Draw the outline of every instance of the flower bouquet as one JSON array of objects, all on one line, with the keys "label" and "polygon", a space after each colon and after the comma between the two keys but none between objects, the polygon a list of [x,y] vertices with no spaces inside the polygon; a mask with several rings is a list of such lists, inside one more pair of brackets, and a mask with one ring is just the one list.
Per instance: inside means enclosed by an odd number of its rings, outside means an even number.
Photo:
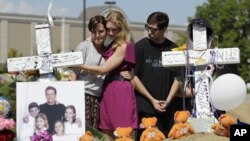
[{"label": "flower bouquet", "polygon": [[43,132],[40,132],[32,136],[31,139],[33,141],[53,141],[52,136],[51,134],[46,131],[41,131]]},{"label": "flower bouquet", "polygon": [[4,119],[0,114],[0,141],[9,141],[13,140],[13,139],[15,136],[14,132],[12,130],[14,129],[15,125],[15,121],[12,119]]}]

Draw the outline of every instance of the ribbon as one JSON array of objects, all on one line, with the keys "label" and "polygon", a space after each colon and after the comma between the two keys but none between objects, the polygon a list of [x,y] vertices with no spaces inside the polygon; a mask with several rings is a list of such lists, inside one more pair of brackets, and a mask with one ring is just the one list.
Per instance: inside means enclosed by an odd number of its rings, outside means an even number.
[{"label": "ribbon", "polygon": [[47,17],[48,15],[49,24],[52,28],[54,25],[53,19],[50,13],[51,10],[53,6],[53,0],[50,0],[49,7],[48,5]]}]

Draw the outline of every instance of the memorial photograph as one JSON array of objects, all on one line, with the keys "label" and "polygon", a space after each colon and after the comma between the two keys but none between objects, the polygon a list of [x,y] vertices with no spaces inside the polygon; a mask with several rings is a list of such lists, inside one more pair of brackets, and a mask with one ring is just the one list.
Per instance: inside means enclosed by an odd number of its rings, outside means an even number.
[{"label": "memorial photograph", "polygon": [[27,141],[34,140],[41,135],[45,135],[49,138],[53,138],[53,140],[60,140],[64,139],[68,141],[78,141],[80,137],[85,131],[85,120],[84,87],[84,81],[73,81],[69,82],[65,81],[58,82],[23,82],[17,83],[17,92],[16,96],[17,106],[17,141]]}]

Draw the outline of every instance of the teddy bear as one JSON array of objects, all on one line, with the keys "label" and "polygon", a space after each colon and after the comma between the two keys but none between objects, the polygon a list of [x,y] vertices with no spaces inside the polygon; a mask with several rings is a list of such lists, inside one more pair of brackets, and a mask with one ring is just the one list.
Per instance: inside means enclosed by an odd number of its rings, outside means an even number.
[{"label": "teddy bear", "polygon": [[165,139],[165,135],[158,129],[156,125],[157,121],[157,118],[155,117],[151,117],[145,118],[146,117],[142,118],[142,122],[140,126],[145,129],[142,133],[140,137],[140,141],[159,141]]},{"label": "teddy bear", "polygon": [[188,117],[190,116],[190,112],[188,111],[176,111],[174,115],[174,118],[175,122],[170,131],[168,135],[168,138],[175,139],[186,136],[188,136],[194,133],[194,130],[190,123],[186,122],[188,121]]},{"label": "teddy bear", "polygon": [[89,131],[86,131],[84,135],[82,137],[81,135],[80,141],[95,141],[93,134]]},{"label": "teddy bear", "polygon": [[131,136],[132,130],[132,128],[130,127],[117,127],[115,131],[114,130],[114,134],[117,138],[116,137],[115,141],[134,141]]},{"label": "teddy bear", "polygon": [[230,135],[230,125],[236,124],[236,120],[231,116],[227,114],[222,114],[219,118],[218,120],[219,122],[220,123],[216,123],[211,126],[211,127],[214,131],[215,134],[221,136],[229,137]]}]

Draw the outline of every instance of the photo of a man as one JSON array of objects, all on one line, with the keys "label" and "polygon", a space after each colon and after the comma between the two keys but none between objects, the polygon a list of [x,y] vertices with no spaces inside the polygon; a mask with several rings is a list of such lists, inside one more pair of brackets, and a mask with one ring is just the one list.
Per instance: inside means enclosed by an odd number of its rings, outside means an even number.
[{"label": "photo of a man", "polygon": [[45,90],[45,96],[47,101],[39,106],[40,108],[40,112],[45,114],[46,115],[48,119],[49,127],[48,132],[52,134],[54,129],[54,125],[55,121],[59,120],[63,120],[63,118],[65,110],[65,105],[56,100],[57,92],[56,88],[52,86],[48,86]]},{"label": "photo of a man", "polygon": [[[53,82],[21,82],[17,83],[17,139],[20,141],[29,141],[33,138],[39,135],[40,132],[45,132],[53,138],[53,140],[67,139],[69,141],[78,141],[80,136],[85,133],[85,117],[84,113],[85,109],[84,104],[84,81],[73,81],[69,82],[65,81]],[[42,114],[44,115],[49,125],[39,130],[32,128],[40,125],[43,119],[36,116]],[[68,119],[72,115],[74,118],[74,126],[68,126],[69,121],[64,119]],[[27,134],[24,129],[28,124],[31,128]],[[32,110],[36,110],[36,114],[31,115]],[[77,132],[71,132],[77,130]]]}]

